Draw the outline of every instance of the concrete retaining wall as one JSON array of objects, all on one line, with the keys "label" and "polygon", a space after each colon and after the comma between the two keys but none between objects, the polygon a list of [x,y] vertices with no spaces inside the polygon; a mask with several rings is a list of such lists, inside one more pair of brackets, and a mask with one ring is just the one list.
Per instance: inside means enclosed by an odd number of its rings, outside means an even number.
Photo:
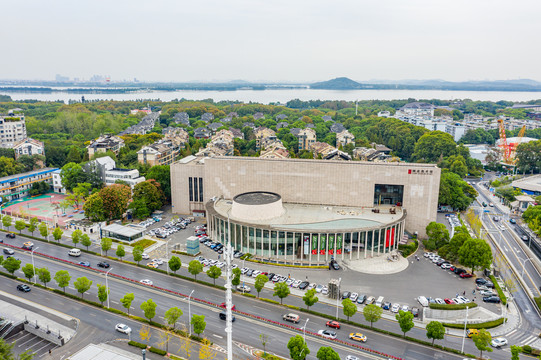
[{"label": "concrete retaining wall", "polygon": [[[424,313],[424,318],[425,322],[429,322],[434,320],[437,321],[449,323],[464,323],[466,316],[466,310],[440,310],[425,308]],[[477,307],[469,309],[468,314],[467,322],[471,324],[484,322],[496,320],[502,317],[501,316],[481,307]]]},{"label": "concrete retaining wall", "polygon": [[59,346],[64,346],[64,337],[60,336],[58,330],[51,329],[48,333],[47,328],[43,328],[39,327],[37,329],[35,324],[28,323],[24,325],[24,330]]}]

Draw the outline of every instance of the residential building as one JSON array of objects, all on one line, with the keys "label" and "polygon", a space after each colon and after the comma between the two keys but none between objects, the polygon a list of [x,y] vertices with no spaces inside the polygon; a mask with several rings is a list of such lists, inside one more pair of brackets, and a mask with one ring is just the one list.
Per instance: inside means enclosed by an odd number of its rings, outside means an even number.
[{"label": "residential building", "polygon": [[323,121],[325,122],[329,121],[333,121],[332,117],[329,115],[324,115],[322,118]]},{"label": "residential building", "polygon": [[264,114],[260,112],[258,112],[254,114],[253,117],[256,121],[257,120],[264,118]]},{"label": "residential building", "polygon": [[62,184],[61,173],[61,169],[58,169],[52,172],[52,179],[53,191],[59,193],[65,194],[66,193],[66,189]]},{"label": "residential building", "polygon": [[110,151],[117,155],[122,147],[124,147],[124,140],[117,136],[107,134],[101,136],[97,139],[93,141],[87,146],[89,157],[91,160],[95,154],[100,153],[104,153]]},{"label": "residential building", "polygon": [[277,123],[276,127],[278,130],[282,128],[285,128],[289,126],[288,122],[284,121]]},{"label": "residential building", "polygon": [[446,125],[445,132],[450,134],[453,138],[455,142],[458,142],[465,134],[465,128],[464,124],[456,122],[457,123],[448,124]]},{"label": "residential building", "polygon": [[353,158],[363,161],[378,162],[386,162],[390,160],[392,156],[374,148],[358,147],[353,150]]},{"label": "residential building", "polygon": [[112,158],[108,156],[103,156],[105,157],[100,157],[88,162],[85,166],[87,171],[94,172],[99,174],[102,182],[105,183],[106,179],[105,180],[106,172],[115,168],[116,164]]},{"label": "residential building", "polygon": [[383,117],[386,118],[391,117],[391,115],[390,111],[381,111],[377,113],[378,118],[379,117]]},{"label": "residential building", "polygon": [[211,134],[210,130],[206,128],[202,127],[201,127],[194,129],[194,138],[199,139],[203,138],[205,139],[210,138]]},{"label": "residential building", "polygon": [[298,150],[301,151],[306,150],[310,150],[313,143],[314,144],[315,143],[317,139],[315,130],[307,128],[300,130],[296,136],[298,139]]},{"label": "residential building", "polygon": [[134,186],[139,183],[145,181],[145,177],[140,176],[138,169],[126,169],[114,168],[105,172],[105,185],[108,186],[115,184],[117,180],[123,181],[133,189]]},{"label": "residential building", "polygon": [[46,168],[23,173],[0,178],[0,196],[4,198],[7,201],[18,199],[27,196],[29,191],[32,187],[32,184],[36,182],[45,182],[52,186],[53,180],[53,174],[58,168]]},{"label": "residential building", "polygon": [[219,128],[225,126],[220,122],[214,122],[216,123],[212,123],[208,125],[207,124],[207,128],[209,128],[214,134]]},{"label": "residential building", "polygon": [[178,124],[182,124],[188,126],[190,126],[189,115],[187,112],[179,112],[174,115],[173,120]]},{"label": "residential building", "polygon": [[138,163],[151,166],[162,165],[168,165],[172,163],[176,159],[174,158],[178,155],[178,151],[175,151],[173,147],[168,145],[164,143],[157,142],[150,145],[144,146],[137,152],[138,158]]},{"label": "residential building", "polygon": [[348,130],[345,130],[337,134],[336,137],[337,146],[340,147],[340,146],[343,148],[350,143],[355,144],[355,139],[354,135],[349,132]]},{"label": "residential building", "polygon": [[244,133],[240,130],[236,128],[230,128],[229,131],[233,134],[234,138],[237,138],[244,139]]},{"label": "residential building", "polygon": [[227,117],[231,119],[234,118],[238,118],[239,116],[237,112],[231,112],[227,114]]},{"label": "residential building", "polygon": [[243,128],[245,127],[249,127],[253,129],[254,131],[256,128],[256,127],[254,123],[252,122],[246,122],[243,124]]},{"label": "residential building", "polygon": [[25,116],[21,111],[15,111],[21,109],[12,109],[14,110],[9,110],[7,115],[0,114],[0,148],[13,148],[14,145],[27,137],[25,120]]},{"label": "residential building", "polygon": [[262,150],[259,157],[263,159],[286,159],[290,158],[290,155],[288,150],[280,143],[276,142],[276,143],[269,147]]},{"label": "residential building", "polygon": [[154,113],[149,113],[141,119],[141,120],[138,124],[130,126],[130,127],[120,133],[119,135],[128,135],[132,134],[139,135],[144,135],[151,131],[154,127],[156,123],[159,119],[160,112],[152,112]]},{"label": "residential building", "polygon": [[287,118],[287,115],[283,114],[279,114],[275,117],[277,122],[278,122]]},{"label": "residential building", "polygon": [[207,122],[212,121],[214,119],[214,115],[211,113],[205,112],[207,113],[202,114],[201,119],[202,121]]},{"label": "residential building", "polygon": [[185,144],[189,142],[189,135],[187,131],[182,128],[174,127],[168,127],[164,129],[163,128],[162,133],[164,136],[162,140],[171,142],[174,148],[178,149],[183,148]]},{"label": "residential building", "polygon": [[18,159],[22,155],[32,156],[33,155],[45,155],[44,148],[44,143],[34,139],[30,138],[26,138],[19,141],[14,144],[13,148],[15,152],[15,159]]},{"label": "residential building", "polygon": [[135,115],[139,113],[151,114],[151,109],[149,107],[145,107],[141,109],[134,109],[130,111],[131,115]]},{"label": "residential building", "polygon": [[316,142],[312,143],[309,149],[314,155],[315,158],[324,158],[336,149],[336,148],[329,144],[324,142]]},{"label": "residential building", "polygon": [[254,134],[256,139],[256,151],[260,150],[261,146],[262,140],[268,137],[272,137],[276,140],[276,133],[272,130],[268,128],[264,127],[259,127],[254,130]]},{"label": "residential building", "polygon": [[202,149],[195,155],[200,156],[208,156],[212,157],[217,156],[234,156],[234,136],[232,132],[228,130],[222,129],[211,138],[211,140],[204,149]]},{"label": "residential building", "polygon": [[345,130],[347,130],[346,129],[343,124],[339,123],[332,123],[334,124],[330,127],[330,131],[334,133],[339,133]]},{"label": "residential building", "polygon": [[423,102],[413,102],[405,105],[398,110],[396,116],[404,115],[411,116],[428,116],[433,117],[434,115],[435,106],[431,104]]}]

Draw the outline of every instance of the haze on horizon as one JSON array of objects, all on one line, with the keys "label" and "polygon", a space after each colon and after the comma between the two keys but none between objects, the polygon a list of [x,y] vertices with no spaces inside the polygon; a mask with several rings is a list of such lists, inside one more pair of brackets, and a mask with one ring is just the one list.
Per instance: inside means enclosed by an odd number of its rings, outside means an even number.
[{"label": "haze on horizon", "polygon": [[94,75],[110,75],[113,81],[128,80],[177,82],[196,81],[225,81],[240,79],[249,81],[300,82],[320,81],[342,76],[358,81],[377,79],[441,79],[449,81],[530,79],[541,81],[541,49],[537,44],[541,29],[538,15],[541,10],[541,2],[534,0],[505,1],[501,0],[458,0],[445,2],[429,0],[272,0],[211,0],[191,1],[157,0],[153,1],[131,0],[51,0],[6,1],[2,6],[2,31],[3,54],[0,58],[0,79],[28,79],[53,80],[56,74],[87,79]]}]

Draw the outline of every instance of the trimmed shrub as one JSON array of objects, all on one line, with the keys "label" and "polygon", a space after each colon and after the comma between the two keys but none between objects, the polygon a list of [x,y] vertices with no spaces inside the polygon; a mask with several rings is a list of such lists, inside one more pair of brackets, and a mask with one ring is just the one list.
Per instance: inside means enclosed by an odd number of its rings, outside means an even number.
[{"label": "trimmed shrub", "polygon": [[534,297],[534,299],[539,309],[541,309],[541,296],[537,297]]},{"label": "trimmed shrub", "polygon": [[280,305],[280,302],[273,300],[265,298],[258,298],[262,301],[274,304]]},{"label": "trimmed shrub", "polygon": [[155,353],[162,356],[164,356],[168,353],[165,350],[159,349],[151,346],[149,349],[150,352]]},{"label": "trimmed shrub", "polygon": [[398,250],[402,252],[403,257],[407,257],[416,252],[418,248],[418,241],[416,238],[414,241],[408,244],[399,244],[398,249]]},{"label": "trimmed shrub", "polygon": [[429,307],[432,309],[445,310],[462,310],[468,308],[474,308],[478,306],[478,304],[473,302],[465,304],[440,304],[430,303]]},{"label": "trimmed shrub", "polygon": [[532,350],[532,347],[528,345],[524,345],[523,347],[522,345],[522,352],[526,353],[527,354],[531,354]]},{"label": "trimmed shrub", "polygon": [[507,303],[507,299],[501,288],[493,275],[490,275],[490,278],[495,287],[503,305],[506,305]]},{"label": "trimmed shrub", "polygon": [[[487,329],[496,327],[502,325],[505,319],[506,318],[499,318],[499,319],[491,321],[481,323],[471,324],[467,324],[466,328],[471,329]],[[447,327],[451,328],[464,329],[464,324],[457,324],[443,323],[444,326]]]},{"label": "trimmed shrub", "polygon": [[142,349],[146,349],[147,347],[147,345],[134,341],[130,341],[127,343],[131,346],[134,346]]}]

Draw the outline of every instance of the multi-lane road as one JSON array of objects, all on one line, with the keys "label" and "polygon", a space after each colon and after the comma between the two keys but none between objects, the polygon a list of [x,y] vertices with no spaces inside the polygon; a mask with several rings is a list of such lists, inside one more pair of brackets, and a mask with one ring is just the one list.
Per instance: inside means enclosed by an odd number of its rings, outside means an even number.
[{"label": "multi-lane road", "polygon": [[[123,310],[118,300],[127,293],[132,292],[136,295],[130,311],[133,315],[144,316],[139,307],[142,302],[151,298],[158,304],[156,321],[163,321],[163,313],[171,307],[178,306],[184,313],[179,322],[187,324],[189,312],[206,316],[207,326],[204,335],[220,346],[225,347],[225,323],[218,318],[219,309],[193,300],[189,309],[186,297],[168,293],[141,284],[129,282],[110,275],[116,274],[136,280],[150,279],[156,287],[170,289],[181,294],[188,294],[194,289],[193,297],[219,304],[225,300],[223,291],[162,274],[149,270],[113,261],[109,261],[113,269],[109,274],[108,283],[110,290],[110,306]],[[262,347],[259,335],[265,333],[270,337],[266,349],[284,356],[288,355],[286,345],[289,338],[303,332],[286,329],[280,326],[252,319],[235,313],[237,319],[234,324],[234,341],[258,348]],[[368,342],[362,345],[392,355],[408,359],[460,358],[453,355],[377,333],[358,329],[344,324],[338,332],[338,339],[351,342],[347,336],[350,332],[364,332],[368,337]],[[76,265],[71,265],[34,254],[35,267],[47,267],[53,275],[59,270],[68,270],[73,280],[84,275],[94,283],[90,291],[84,294],[84,298],[97,301],[97,283],[106,284],[103,273]],[[240,296],[234,296],[234,303],[238,310],[282,323],[281,317],[287,310],[283,307]],[[374,358],[351,347],[308,335],[307,340],[313,355],[321,345],[333,346],[343,358],[348,354],[354,354],[363,359]],[[94,266],[103,258],[87,254],[76,259],[67,257],[67,249],[50,244],[40,243],[38,251],[54,257],[70,260],[87,260]],[[307,318],[310,318],[306,327],[308,334],[325,328],[326,319],[301,313],[301,323],[297,327],[302,327]],[[35,290],[23,296],[38,302],[45,302],[54,308],[57,295]],[[448,335],[442,344],[460,349],[462,339]],[[113,328],[115,320],[102,324],[96,323],[104,332],[116,337]],[[21,250],[16,252],[16,257],[20,258],[23,264],[32,262],[30,252]],[[320,303],[313,310],[334,314],[334,310],[330,305]],[[425,339],[425,329],[415,328],[407,335]],[[381,324],[395,332],[399,332],[398,324],[381,320]],[[86,310],[79,310],[79,313],[70,314],[86,322],[88,318]],[[15,291],[13,282],[2,281],[2,289]],[[466,352],[477,353],[473,345],[469,339],[466,344]],[[302,300],[293,296],[288,303],[295,303],[300,306]],[[361,323],[362,314],[357,314],[352,319]],[[76,294],[71,284],[67,291]],[[134,324],[134,335],[140,326]],[[57,287],[54,281],[47,286]],[[65,307],[59,306],[58,310],[62,311]],[[8,241],[14,243],[20,239]],[[111,319],[110,315],[101,315]],[[46,295],[48,299],[41,298]],[[22,276],[20,272],[16,274]]]}]

